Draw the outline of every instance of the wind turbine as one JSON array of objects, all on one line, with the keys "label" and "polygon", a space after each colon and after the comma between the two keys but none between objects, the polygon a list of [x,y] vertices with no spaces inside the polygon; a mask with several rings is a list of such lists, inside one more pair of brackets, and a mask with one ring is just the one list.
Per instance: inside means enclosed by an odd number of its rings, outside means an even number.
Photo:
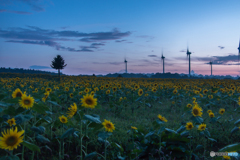
[{"label": "wind turbine", "polygon": [[212,64],[213,64],[211,60],[209,63],[211,66],[211,77],[212,75]]},{"label": "wind turbine", "polygon": [[125,73],[127,73],[127,62],[126,57],[124,61],[125,65]]},{"label": "wind turbine", "polygon": [[189,55],[189,78],[190,76],[190,57],[191,51],[190,53],[187,46],[187,53],[186,53],[188,58]]},{"label": "wind turbine", "polygon": [[240,41],[239,39],[239,42],[238,53],[239,51],[238,56],[238,69],[239,67],[239,62],[240,50]]},{"label": "wind turbine", "polygon": [[164,70],[164,61],[165,57],[163,55],[163,50],[162,53],[162,57],[161,58],[163,62],[163,75],[165,73]]}]

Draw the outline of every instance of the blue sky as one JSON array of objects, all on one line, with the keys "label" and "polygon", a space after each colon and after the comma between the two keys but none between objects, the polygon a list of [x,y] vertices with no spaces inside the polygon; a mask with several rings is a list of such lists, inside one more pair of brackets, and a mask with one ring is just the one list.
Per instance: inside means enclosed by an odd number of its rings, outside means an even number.
[{"label": "blue sky", "polygon": [[90,74],[104,74],[121,72],[125,69],[124,60],[126,56],[128,63],[128,72],[135,73],[162,73],[162,63],[161,58],[162,50],[165,57],[165,72],[178,73],[188,73],[188,62],[186,52],[187,44],[191,53],[191,70],[198,74],[207,75],[211,75],[209,60],[213,60],[213,75],[230,75],[235,76],[239,75],[238,56],[237,58],[240,34],[240,9],[240,0],[234,0],[229,1],[221,0],[113,0],[44,0],[1,0],[0,3],[0,67],[23,68],[27,69],[29,68],[50,71],[56,71],[50,68],[51,61],[59,53],[65,60],[67,66],[62,72],[69,75]]}]

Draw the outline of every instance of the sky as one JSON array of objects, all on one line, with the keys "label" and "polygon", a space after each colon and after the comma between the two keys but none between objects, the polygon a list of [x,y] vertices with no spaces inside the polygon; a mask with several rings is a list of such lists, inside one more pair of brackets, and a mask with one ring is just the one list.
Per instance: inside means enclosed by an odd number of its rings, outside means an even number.
[{"label": "sky", "polygon": [[188,47],[191,53],[191,68],[196,74],[211,75],[211,67],[209,63],[212,60],[212,64],[213,75],[228,75],[235,76],[239,75],[238,51],[240,35],[240,0],[234,0],[229,1],[223,0],[69,0],[0,0],[0,67],[4,67],[32,69],[55,72],[57,71],[50,67],[52,61],[57,55],[61,55],[64,59],[67,65],[61,72],[68,75],[93,74],[124,73],[125,69],[124,59],[126,58],[127,62],[128,73],[163,73],[163,63],[161,59],[162,53],[164,57],[165,72],[188,74],[189,69],[188,62],[189,61],[186,53]]}]

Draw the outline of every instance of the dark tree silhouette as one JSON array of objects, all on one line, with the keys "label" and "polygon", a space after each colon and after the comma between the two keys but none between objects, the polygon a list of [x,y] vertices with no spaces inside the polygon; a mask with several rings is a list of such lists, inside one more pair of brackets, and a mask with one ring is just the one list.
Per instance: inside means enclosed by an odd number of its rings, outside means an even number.
[{"label": "dark tree silhouette", "polygon": [[53,69],[57,69],[58,70],[59,82],[60,80],[60,70],[67,66],[67,64],[65,64],[65,62],[61,55],[57,55],[52,62],[52,65],[50,65]]}]

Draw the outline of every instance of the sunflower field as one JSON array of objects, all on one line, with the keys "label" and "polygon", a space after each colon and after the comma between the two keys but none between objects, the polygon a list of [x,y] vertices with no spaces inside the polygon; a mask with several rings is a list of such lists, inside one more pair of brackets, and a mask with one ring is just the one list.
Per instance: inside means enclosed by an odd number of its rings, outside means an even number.
[{"label": "sunflower field", "polygon": [[236,80],[170,79],[136,78],[119,78],[67,76],[62,76],[61,81],[57,81],[57,76],[44,75],[0,73],[0,124],[1,128],[0,141],[0,160],[50,160],[87,160],[91,159],[98,160],[134,160],[141,159],[145,160],[166,159],[184,160],[223,159],[240,159],[240,157],[218,156],[210,157],[210,152],[240,152],[240,113],[240,81]]}]

